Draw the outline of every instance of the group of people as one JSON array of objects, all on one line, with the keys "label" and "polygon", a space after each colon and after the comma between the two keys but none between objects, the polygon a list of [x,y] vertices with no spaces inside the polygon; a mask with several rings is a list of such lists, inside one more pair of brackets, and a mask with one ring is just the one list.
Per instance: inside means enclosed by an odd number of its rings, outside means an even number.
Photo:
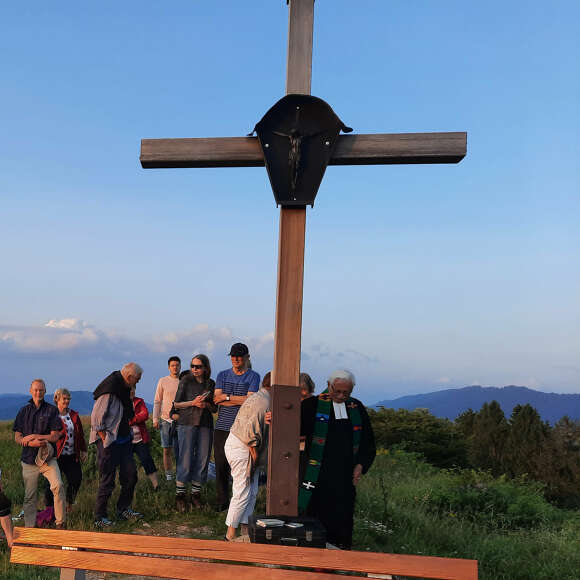
[{"label": "group of people", "polygon": [[[153,427],[159,429],[166,480],[175,482],[176,506],[179,511],[201,508],[206,502],[202,496],[213,446],[216,487],[215,511],[227,510],[225,540],[233,541],[240,526],[242,535],[246,535],[249,518],[255,507],[260,470],[267,462],[268,428],[271,421],[270,400],[270,372],[262,379],[251,367],[249,351],[245,344],[235,343],[229,353],[231,367],[218,373],[214,382],[209,358],[201,353],[192,357],[189,371],[181,372],[181,360],[175,355],[168,359],[169,374],[158,381],[153,406]],[[302,449],[301,454],[299,502],[300,512],[320,519],[327,531],[328,541],[343,549],[351,547],[355,494],[355,487],[372,464],[375,454],[374,438],[367,413],[361,402],[351,397],[356,378],[349,371],[336,371],[330,375],[326,389],[318,396],[314,395],[314,382],[305,372],[300,375],[302,405],[301,420]],[[138,519],[143,516],[132,508],[137,472],[134,455],[138,457],[155,490],[159,485],[157,470],[149,448],[150,437],[146,425],[149,414],[143,399],[134,395],[143,372],[137,363],[129,363],[105,378],[95,390],[89,443],[96,446],[99,483],[95,505],[95,527],[104,528],[113,525],[107,507],[119,472],[120,489],[116,507],[116,519]],[[26,526],[35,526],[37,483],[41,474],[47,479],[50,488],[46,493],[47,505],[54,506],[55,527],[63,529],[82,480],[81,464],[86,458],[87,447],[78,414],[69,408],[71,394],[65,389],[58,389],[54,396],[56,407],[44,401],[46,387],[42,379],[35,379],[30,386],[31,400],[19,412],[14,423],[15,441],[22,446],[21,464],[25,487],[24,518]],[[61,475],[67,478],[66,492]],[[230,478],[232,482],[232,495],[230,500]]]}]

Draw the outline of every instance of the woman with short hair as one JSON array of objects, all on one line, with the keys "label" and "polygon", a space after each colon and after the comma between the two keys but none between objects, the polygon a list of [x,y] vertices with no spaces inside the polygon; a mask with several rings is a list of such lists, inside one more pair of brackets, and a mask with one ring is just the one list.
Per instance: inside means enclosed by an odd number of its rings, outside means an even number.
[{"label": "woman with short hair", "polygon": [[[56,453],[57,461],[61,474],[65,476],[67,481],[66,494],[67,512],[71,511],[82,481],[82,474],[81,463],[85,461],[87,456],[87,447],[82,424],[78,413],[70,408],[71,394],[67,388],[58,388],[54,394],[54,402],[58,409],[63,428],[63,432],[60,439],[56,443]],[[45,502],[47,506],[52,506],[54,501],[52,492],[48,486],[45,492]]]}]

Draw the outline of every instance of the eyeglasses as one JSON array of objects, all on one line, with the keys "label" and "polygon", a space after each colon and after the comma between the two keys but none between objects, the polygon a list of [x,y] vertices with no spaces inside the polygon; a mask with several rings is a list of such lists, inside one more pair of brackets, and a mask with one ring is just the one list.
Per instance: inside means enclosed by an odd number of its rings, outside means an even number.
[{"label": "eyeglasses", "polygon": [[204,366],[205,365],[200,365],[192,364],[190,365],[191,369],[195,369],[198,370],[203,368]]}]

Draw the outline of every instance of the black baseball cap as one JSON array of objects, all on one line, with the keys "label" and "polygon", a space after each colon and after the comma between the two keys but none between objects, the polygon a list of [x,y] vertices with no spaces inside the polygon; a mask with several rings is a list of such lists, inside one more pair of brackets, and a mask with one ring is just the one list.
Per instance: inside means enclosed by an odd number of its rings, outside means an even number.
[{"label": "black baseball cap", "polygon": [[249,354],[249,350],[247,346],[245,344],[241,343],[236,343],[232,345],[232,346],[229,353],[229,356],[244,356]]}]

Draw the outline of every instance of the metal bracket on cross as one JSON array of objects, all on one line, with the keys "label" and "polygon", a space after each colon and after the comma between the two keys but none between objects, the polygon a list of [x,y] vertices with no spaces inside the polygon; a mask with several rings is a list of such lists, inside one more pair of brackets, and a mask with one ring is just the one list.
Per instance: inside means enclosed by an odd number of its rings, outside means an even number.
[{"label": "metal bracket on cross", "polygon": [[325,101],[314,96],[302,94],[288,94],[273,105],[256,125],[254,129],[258,136],[276,203],[284,207],[312,205],[328,164],[332,156],[340,132],[350,133],[352,129],[344,124]]}]

